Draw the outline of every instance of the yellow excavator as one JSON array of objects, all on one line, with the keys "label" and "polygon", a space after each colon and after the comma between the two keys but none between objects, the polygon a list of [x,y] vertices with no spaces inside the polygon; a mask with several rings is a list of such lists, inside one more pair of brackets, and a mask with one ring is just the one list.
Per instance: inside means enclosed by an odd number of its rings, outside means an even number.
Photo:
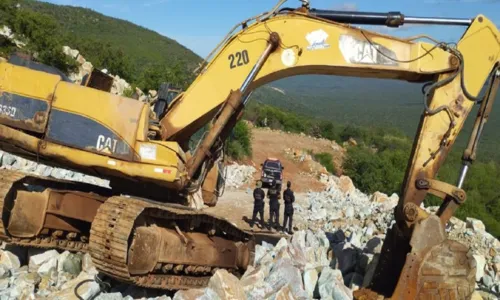
[{"label": "yellow excavator", "polygon": [[[383,13],[353,12],[313,9],[307,0],[298,8],[283,7],[283,0],[269,11],[249,19],[235,26],[197,70],[198,76],[186,90],[169,99],[168,87],[153,108],[139,101],[65,81],[61,76],[4,62],[0,62],[0,149],[49,165],[61,167],[108,179],[110,188],[31,175],[9,170],[0,170],[0,236],[4,242],[29,247],[47,247],[89,252],[100,272],[122,281],[149,288],[182,289],[206,286],[212,273],[221,268],[240,276],[254,258],[255,237],[222,218],[216,217],[199,209],[200,203],[214,206],[223,187],[222,164],[224,156],[224,143],[248,103],[251,92],[260,86],[284,77],[302,74],[325,74],[396,79],[423,83],[423,111],[402,187],[400,200],[394,211],[396,223],[388,230],[374,278],[368,287],[357,291],[355,297],[359,299],[468,299],[475,288],[475,264],[466,246],[447,238],[444,228],[456,209],[467,199],[462,186],[468,169],[475,158],[478,142],[484,125],[488,119],[500,80],[500,32],[486,16],[479,15],[471,19],[412,17],[396,12]],[[457,44],[443,43],[424,35],[403,39],[363,29],[357,25],[375,25],[397,27],[405,24],[436,24],[466,27],[465,32]],[[435,178],[474,104],[480,106],[471,137],[463,156],[464,163],[456,185],[439,181]],[[428,193],[444,200],[436,215],[426,213],[420,205]],[[201,132],[199,143],[190,151],[190,139]]]}]

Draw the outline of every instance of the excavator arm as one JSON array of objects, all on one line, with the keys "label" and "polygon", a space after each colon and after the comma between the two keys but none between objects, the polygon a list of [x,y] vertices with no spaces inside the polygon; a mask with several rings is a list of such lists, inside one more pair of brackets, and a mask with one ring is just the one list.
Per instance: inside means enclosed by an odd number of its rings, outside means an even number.
[{"label": "excavator arm", "polygon": [[[355,12],[349,13],[311,10],[304,6],[296,11],[288,9],[274,13],[249,25],[245,23],[242,30],[229,37],[212,59],[202,68],[199,76],[180,98],[175,101],[161,122],[163,139],[182,142],[209,121],[213,120],[212,126],[187,164],[188,181],[194,175],[205,160],[213,154],[212,149],[219,139],[226,137],[247,103],[252,90],[266,83],[285,77],[306,74],[320,74],[395,79],[426,83],[422,103],[423,111],[402,187],[400,200],[395,210],[396,225],[388,233],[375,278],[370,287],[376,293],[395,298],[431,297],[440,293],[447,293],[456,297],[466,297],[474,291],[473,267],[467,257],[467,249],[458,243],[446,239],[444,227],[454,212],[466,200],[466,193],[461,188],[467,169],[474,158],[479,136],[491,110],[500,79],[500,33],[493,23],[481,14],[470,20],[462,19],[407,18],[418,23],[438,23],[469,26],[457,45],[436,42],[430,37],[422,36],[406,39],[400,39],[354,27],[340,22],[358,21],[363,24],[387,24],[393,26],[403,22],[404,16],[392,13],[387,15],[367,13],[354,17]],[[464,167],[461,172],[458,186],[436,180],[435,176],[448,155],[472,108],[477,104],[481,105],[468,148],[464,153]],[[428,193],[444,199],[437,216],[428,215],[420,206]],[[484,97],[479,97],[479,93],[489,79],[490,85]],[[357,295],[361,298],[370,294],[363,291]]]}]

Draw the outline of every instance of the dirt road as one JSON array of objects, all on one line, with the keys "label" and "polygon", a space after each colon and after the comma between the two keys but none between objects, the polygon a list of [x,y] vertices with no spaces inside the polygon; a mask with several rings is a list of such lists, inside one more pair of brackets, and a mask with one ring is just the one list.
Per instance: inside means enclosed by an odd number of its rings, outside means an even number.
[{"label": "dirt road", "polygon": [[[318,139],[308,136],[297,134],[274,131],[267,129],[254,127],[252,130],[252,149],[253,154],[251,159],[247,159],[239,163],[241,163],[254,166],[257,170],[254,175],[255,180],[260,179],[261,172],[261,168],[260,164],[268,157],[278,158],[284,166],[284,181],[291,180],[293,184],[293,190],[297,192],[320,191],[324,189],[324,187],[313,174],[310,161],[297,161],[285,153],[285,149],[294,149],[298,151],[312,151],[316,153],[326,152],[332,154],[334,164],[337,169],[340,170],[344,155],[345,150],[331,141],[324,139]],[[251,185],[244,186],[244,188],[255,186]]]},{"label": "dirt road", "polygon": [[[208,212],[227,219],[235,224],[240,228],[244,230],[250,230],[249,220],[251,220],[253,211],[253,198],[252,194],[245,191],[237,190],[225,191],[224,195],[219,199],[216,206],[205,209]],[[301,193],[296,193],[296,203],[302,206],[306,205],[305,203],[306,195]],[[269,220],[269,210],[268,201],[266,198],[266,202],[264,214],[264,218],[266,225]],[[281,226],[283,223],[283,204],[280,207],[279,221]],[[255,232],[268,232],[268,228],[261,229],[257,225],[253,227]],[[294,227],[303,225],[298,218],[295,218],[293,223]]]}]

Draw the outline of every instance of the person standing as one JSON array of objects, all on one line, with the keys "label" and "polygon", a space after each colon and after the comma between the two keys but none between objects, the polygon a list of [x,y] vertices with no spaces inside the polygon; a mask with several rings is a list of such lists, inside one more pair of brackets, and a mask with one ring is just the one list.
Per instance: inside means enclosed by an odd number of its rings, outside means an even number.
[{"label": "person standing", "polygon": [[268,191],[267,195],[269,199],[270,217],[270,223],[269,221],[270,230],[273,226],[277,231],[279,227],[279,209],[280,203],[279,205],[280,192],[277,187],[276,182],[276,180],[273,180],[271,185]]},{"label": "person standing", "polygon": [[283,193],[284,205],[285,203],[284,212],[284,217],[283,232],[285,232],[288,222],[288,233],[292,235],[292,227],[293,215],[294,211],[293,204],[295,200],[294,194],[292,190],[291,189],[291,183],[289,180],[287,183],[287,188]]},{"label": "person standing", "polygon": [[254,202],[253,216],[252,219],[251,223],[251,227],[252,229],[256,221],[257,215],[258,213],[260,216],[260,220],[261,228],[265,227],[264,226],[264,205],[265,193],[262,188],[262,183],[259,179],[256,184],[256,187],[253,192]]}]

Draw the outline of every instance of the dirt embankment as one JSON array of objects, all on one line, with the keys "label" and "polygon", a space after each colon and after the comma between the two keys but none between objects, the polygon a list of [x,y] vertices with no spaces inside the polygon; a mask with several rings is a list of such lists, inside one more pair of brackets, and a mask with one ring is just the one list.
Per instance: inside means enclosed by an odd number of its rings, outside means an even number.
[{"label": "dirt embankment", "polygon": [[284,181],[290,180],[293,184],[293,188],[296,192],[319,191],[324,188],[324,184],[320,183],[318,179],[319,174],[327,171],[318,163],[315,162],[307,152],[310,151],[317,153],[326,152],[332,154],[334,166],[337,170],[341,170],[341,166],[345,155],[345,149],[334,142],[324,139],[319,139],[304,135],[271,130],[266,128],[258,128],[252,127],[252,143],[253,153],[252,157],[238,163],[254,166],[258,170],[254,174],[254,180],[260,179],[261,171],[261,165],[267,157],[273,157],[279,159],[284,166]]}]

